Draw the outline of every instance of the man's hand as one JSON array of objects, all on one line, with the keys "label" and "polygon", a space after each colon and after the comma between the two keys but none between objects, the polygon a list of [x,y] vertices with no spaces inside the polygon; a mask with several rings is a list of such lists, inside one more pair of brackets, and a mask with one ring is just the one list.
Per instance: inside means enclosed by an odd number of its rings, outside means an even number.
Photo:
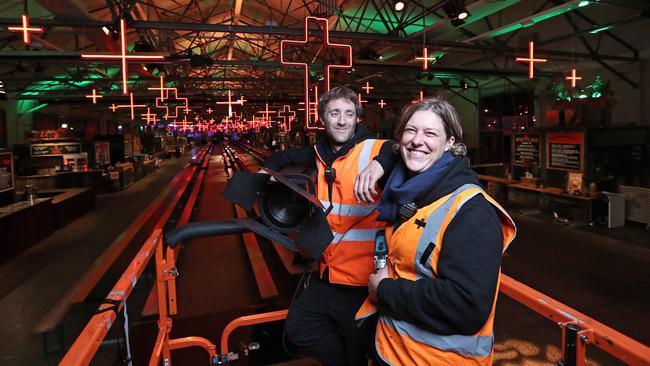
[{"label": "man's hand", "polygon": [[375,188],[377,182],[384,174],[384,170],[379,162],[372,160],[368,166],[358,175],[354,185],[354,194],[357,202],[372,203],[376,200],[373,196],[379,195]]},{"label": "man's hand", "polygon": [[369,280],[368,288],[369,294],[370,299],[374,302],[378,302],[377,293],[377,289],[380,282],[384,279],[389,278],[388,271],[387,267],[384,267],[377,272],[370,275]]}]

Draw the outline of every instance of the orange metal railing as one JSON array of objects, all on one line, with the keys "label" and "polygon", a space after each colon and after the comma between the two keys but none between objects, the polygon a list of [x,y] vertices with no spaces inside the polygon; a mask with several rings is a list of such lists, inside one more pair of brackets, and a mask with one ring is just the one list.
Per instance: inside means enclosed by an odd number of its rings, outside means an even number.
[{"label": "orange metal railing", "polygon": [[[220,354],[216,355],[216,346],[206,339],[199,337],[169,338],[173,320],[169,319],[170,309],[175,310],[175,305],[170,306],[175,300],[175,250],[163,246],[162,233],[159,228],[148,239],[115,286],[109,298],[122,301],[127,298],[153,252],[155,251],[159,315],[159,329],[149,366],[158,365],[163,358],[166,365],[171,365],[171,350],[190,347],[201,347],[207,351],[206,365],[215,357],[219,357],[222,361],[234,360],[238,357],[228,350],[228,338],[235,328],[285,319],[288,311],[284,310],[246,316],[235,319],[226,326],[222,333],[220,341]],[[598,347],[618,359],[632,366],[650,366],[650,348],[591,318],[503,274],[500,287],[501,292],[543,316],[557,323],[563,330],[563,345],[568,334],[567,329],[578,327],[576,347],[576,366],[584,366],[586,361],[586,348],[589,344]],[[108,311],[96,315],[92,318],[63,359],[60,365],[85,365],[90,362],[117,316],[117,312]],[[105,309],[110,305],[102,305],[99,310]],[[567,356],[563,347],[562,359]],[[117,311],[122,309],[121,301]]]}]

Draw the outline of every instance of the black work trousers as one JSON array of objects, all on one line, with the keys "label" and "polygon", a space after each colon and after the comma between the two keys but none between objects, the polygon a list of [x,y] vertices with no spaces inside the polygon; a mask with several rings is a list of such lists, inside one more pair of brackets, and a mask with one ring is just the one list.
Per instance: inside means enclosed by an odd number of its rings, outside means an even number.
[{"label": "black work trousers", "polygon": [[359,327],[354,318],[357,311],[368,295],[367,287],[352,288],[333,285],[312,277],[309,285],[299,297],[292,303],[285,324],[285,332],[288,339],[292,344],[304,350],[306,354],[327,366],[351,365],[349,366],[367,365],[370,352],[371,339],[376,323],[376,316],[366,320]]}]

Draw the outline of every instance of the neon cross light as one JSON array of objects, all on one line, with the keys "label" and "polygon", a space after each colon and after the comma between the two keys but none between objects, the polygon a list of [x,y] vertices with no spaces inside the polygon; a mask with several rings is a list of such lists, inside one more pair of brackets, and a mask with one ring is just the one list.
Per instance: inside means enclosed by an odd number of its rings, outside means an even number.
[{"label": "neon cross light", "polygon": [[[284,65],[299,66],[303,68],[304,74],[305,127],[308,129],[319,129],[316,126],[317,118],[313,118],[311,113],[312,105],[310,101],[310,84],[309,65],[314,64],[313,60],[309,62],[291,61],[285,60],[285,46],[296,46],[304,49],[309,45],[314,44],[314,42],[309,42],[310,33],[309,28],[310,23],[316,25],[321,32],[322,38],[319,49],[318,54],[326,50],[336,50],[345,52],[344,62],[338,63],[326,64],[323,76],[324,88],[326,92],[330,90],[330,73],[331,69],[343,69],[352,67],[352,49],[350,45],[330,43],[329,38],[329,24],[328,19],[309,16],[305,18],[304,25],[304,40],[282,40],[280,50],[281,63]],[[317,81],[314,85],[318,85]],[[316,102],[319,98],[315,98]]]},{"label": "neon cross light", "polygon": [[382,98],[378,104],[381,109],[385,108],[384,107],[387,103],[384,102]]},{"label": "neon cross light", "polygon": [[576,81],[582,79],[582,77],[576,75],[576,69],[572,69],[571,74],[571,76],[569,76],[565,77],[565,80],[571,80],[571,86],[573,89],[576,85]]},{"label": "neon cross light", "polygon": [[29,27],[29,18],[27,14],[22,14],[22,26],[10,26],[6,28],[11,32],[23,32],[23,40],[24,44],[28,45],[31,43],[30,32],[39,33],[43,33],[44,31],[43,27]]},{"label": "neon cross light", "polygon": [[232,109],[232,105],[234,104],[243,105],[246,100],[242,96],[237,100],[233,102],[232,99],[231,91],[229,90],[227,91],[228,95],[228,101],[226,102],[216,102],[217,105],[223,105],[227,104],[228,106],[228,116],[232,116],[233,112]]},{"label": "neon cross light", "polygon": [[[165,109],[165,113],[164,117],[165,119],[174,118],[179,118],[179,110],[182,110],[188,108],[189,104],[188,98],[178,97],[177,90],[176,88],[165,88],[164,94],[165,94],[164,98],[156,98],[156,107],[161,109]],[[183,105],[176,105],[174,115],[169,115],[169,107],[165,105],[160,105],[160,102],[165,101],[163,100],[168,99],[180,101],[184,101]],[[169,97],[169,91],[173,91],[174,95],[174,99]]]},{"label": "neon cross light", "polygon": [[424,98],[423,90],[420,90],[419,93],[419,99],[413,100],[414,101],[410,102],[414,104],[419,102],[425,99]]},{"label": "neon cross light", "polygon": [[285,132],[289,132],[291,129],[291,122],[295,119],[296,115],[295,111],[291,110],[290,105],[283,105],[283,109],[279,111],[278,112],[278,116],[283,120],[282,124]]},{"label": "neon cross light", "polygon": [[145,104],[135,105],[134,102],[133,93],[129,93],[130,99],[130,104],[128,105],[119,105],[113,104],[108,108],[110,109],[114,112],[121,108],[130,108],[131,116],[131,120],[135,120],[135,115],[134,110],[136,107],[139,108],[147,107],[147,105]]},{"label": "neon cross light", "polygon": [[153,113],[150,112],[150,108],[148,106],[147,109],[147,113],[144,113],[140,115],[145,119],[143,119],[147,124],[148,125],[155,125],[155,124],[160,121],[157,118],[157,114]]},{"label": "neon cross light", "polygon": [[371,92],[369,91],[375,88],[373,87],[371,87],[368,81],[366,81],[365,86],[360,89],[364,89],[366,92],[366,94],[368,94]]},{"label": "neon cross light", "polygon": [[164,60],[164,55],[155,55],[139,53],[134,53],[127,55],[126,42],[126,27],[124,19],[120,19],[120,34],[121,54],[118,55],[114,54],[83,54],[80,56],[84,59],[99,60],[121,60],[123,88],[123,94],[128,94],[128,85],[127,81],[128,77],[128,66],[127,60],[132,61],[141,61]]},{"label": "neon cross light", "polygon": [[89,98],[91,98],[94,105],[95,103],[96,105],[98,97],[99,98],[103,98],[103,96],[96,93],[96,89],[93,88],[92,93],[91,95],[87,95],[84,97]]},{"label": "neon cross light", "polygon": [[516,63],[517,62],[528,62],[529,64],[529,77],[531,80],[534,76],[534,63],[539,62],[539,63],[543,63],[547,62],[547,59],[538,59],[534,58],[534,42],[530,41],[532,42],[529,42],[529,57],[527,58],[521,58],[519,57],[515,58]]},{"label": "neon cross light", "polygon": [[268,103],[266,103],[265,106],[265,110],[260,111],[256,112],[259,113],[263,115],[262,119],[266,125],[266,127],[270,127],[271,119],[270,114],[274,114],[278,112],[274,111],[269,111]]},{"label": "neon cross light", "polygon": [[367,103],[367,100],[363,100],[362,97],[361,93],[358,93],[358,101],[360,104],[365,103]]},{"label": "neon cross light", "polygon": [[425,47],[423,50],[423,54],[421,57],[417,56],[415,58],[416,61],[422,61],[423,63],[423,70],[428,70],[429,62],[433,62],[432,63],[436,61],[436,57],[429,57],[428,54],[428,49]]},{"label": "neon cross light", "polygon": [[206,110],[208,114],[212,114],[213,110],[214,109],[209,108]]}]

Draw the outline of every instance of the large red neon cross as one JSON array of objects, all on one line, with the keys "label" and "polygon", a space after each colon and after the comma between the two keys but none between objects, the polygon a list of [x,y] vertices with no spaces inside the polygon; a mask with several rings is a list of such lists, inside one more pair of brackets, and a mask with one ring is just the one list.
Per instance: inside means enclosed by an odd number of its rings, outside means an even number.
[{"label": "large red neon cross", "polygon": [[565,80],[571,80],[571,86],[573,89],[576,85],[576,81],[582,79],[582,77],[576,75],[576,69],[572,69],[571,76],[569,76],[565,77]]},{"label": "large red neon cross", "polygon": [[291,129],[291,122],[295,119],[296,115],[295,111],[291,110],[290,105],[283,105],[283,109],[279,111],[278,112],[278,116],[283,120],[282,125],[284,129],[285,132],[289,132]]},{"label": "large red neon cross", "polygon": [[129,93],[130,99],[130,104],[126,105],[119,105],[113,104],[108,108],[110,109],[114,112],[121,108],[130,108],[131,118],[131,120],[135,120],[135,111],[134,113],[135,108],[143,108],[148,106],[145,104],[134,105],[134,100],[133,93]]},{"label": "large red neon cross", "polygon": [[95,103],[96,105],[98,97],[99,98],[103,98],[103,96],[96,93],[96,89],[93,89],[91,95],[87,95],[84,97],[89,98],[91,98],[94,105]]},{"label": "large red neon cross", "polygon": [[[305,17],[304,26],[305,31],[303,40],[282,40],[280,49],[281,57],[281,61],[282,65],[298,66],[302,67],[304,72],[305,127],[308,129],[318,129],[317,120],[317,114],[311,114],[312,105],[310,101],[310,89],[318,85],[318,81],[314,82],[310,81],[309,66],[312,65],[316,66],[315,61],[318,56],[324,54],[323,50],[341,51],[345,52],[344,62],[338,63],[324,64],[323,83],[325,92],[330,91],[330,71],[333,69],[343,69],[352,67],[352,49],[350,45],[342,44],[337,44],[329,42],[329,26],[328,19],[324,18],[310,17]],[[285,46],[294,46],[305,50],[308,46],[318,44],[319,48],[313,60],[309,62],[289,61],[285,60]],[[309,42],[310,35],[309,28],[310,23],[317,29],[322,32],[320,38],[323,39],[319,42]],[[315,98],[316,103],[319,101]]]},{"label": "large red neon cross", "polygon": [[41,27],[29,27],[29,18],[27,14],[22,14],[22,26],[10,26],[6,28],[11,32],[23,32],[23,40],[24,44],[28,45],[31,43],[30,32],[39,33],[43,33],[44,29]]},{"label": "large red neon cross", "polygon": [[429,57],[428,54],[428,49],[424,47],[423,51],[423,55],[421,57],[417,56],[415,58],[416,61],[422,61],[423,63],[423,70],[428,70],[429,61],[430,62],[435,62],[437,58],[433,57]]},{"label": "large red neon cross", "polygon": [[141,61],[164,60],[164,55],[156,55],[137,53],[132,53],[127,55],[126,42],[126,27],[124,19],[120,19],[120,34],[121,54],[83,54],[80,56],[84,59],[99,60],[121,60],[123,88],[123,94],[128,94],[128,66],[127,60],[132,61]]},{"label": "large red neon cross", "polygon": [[538,59],[534,58],[534,42],[530,41],[532,42],[529,42],[529,57],[527,58],[522,58],[518,57],[514,60],[517,62],[528,62],[529,64],[529,77],[531,80],[534,76],[534,63],[538,62],[539,63],[543,63],[547,62],[547,59]]}]

